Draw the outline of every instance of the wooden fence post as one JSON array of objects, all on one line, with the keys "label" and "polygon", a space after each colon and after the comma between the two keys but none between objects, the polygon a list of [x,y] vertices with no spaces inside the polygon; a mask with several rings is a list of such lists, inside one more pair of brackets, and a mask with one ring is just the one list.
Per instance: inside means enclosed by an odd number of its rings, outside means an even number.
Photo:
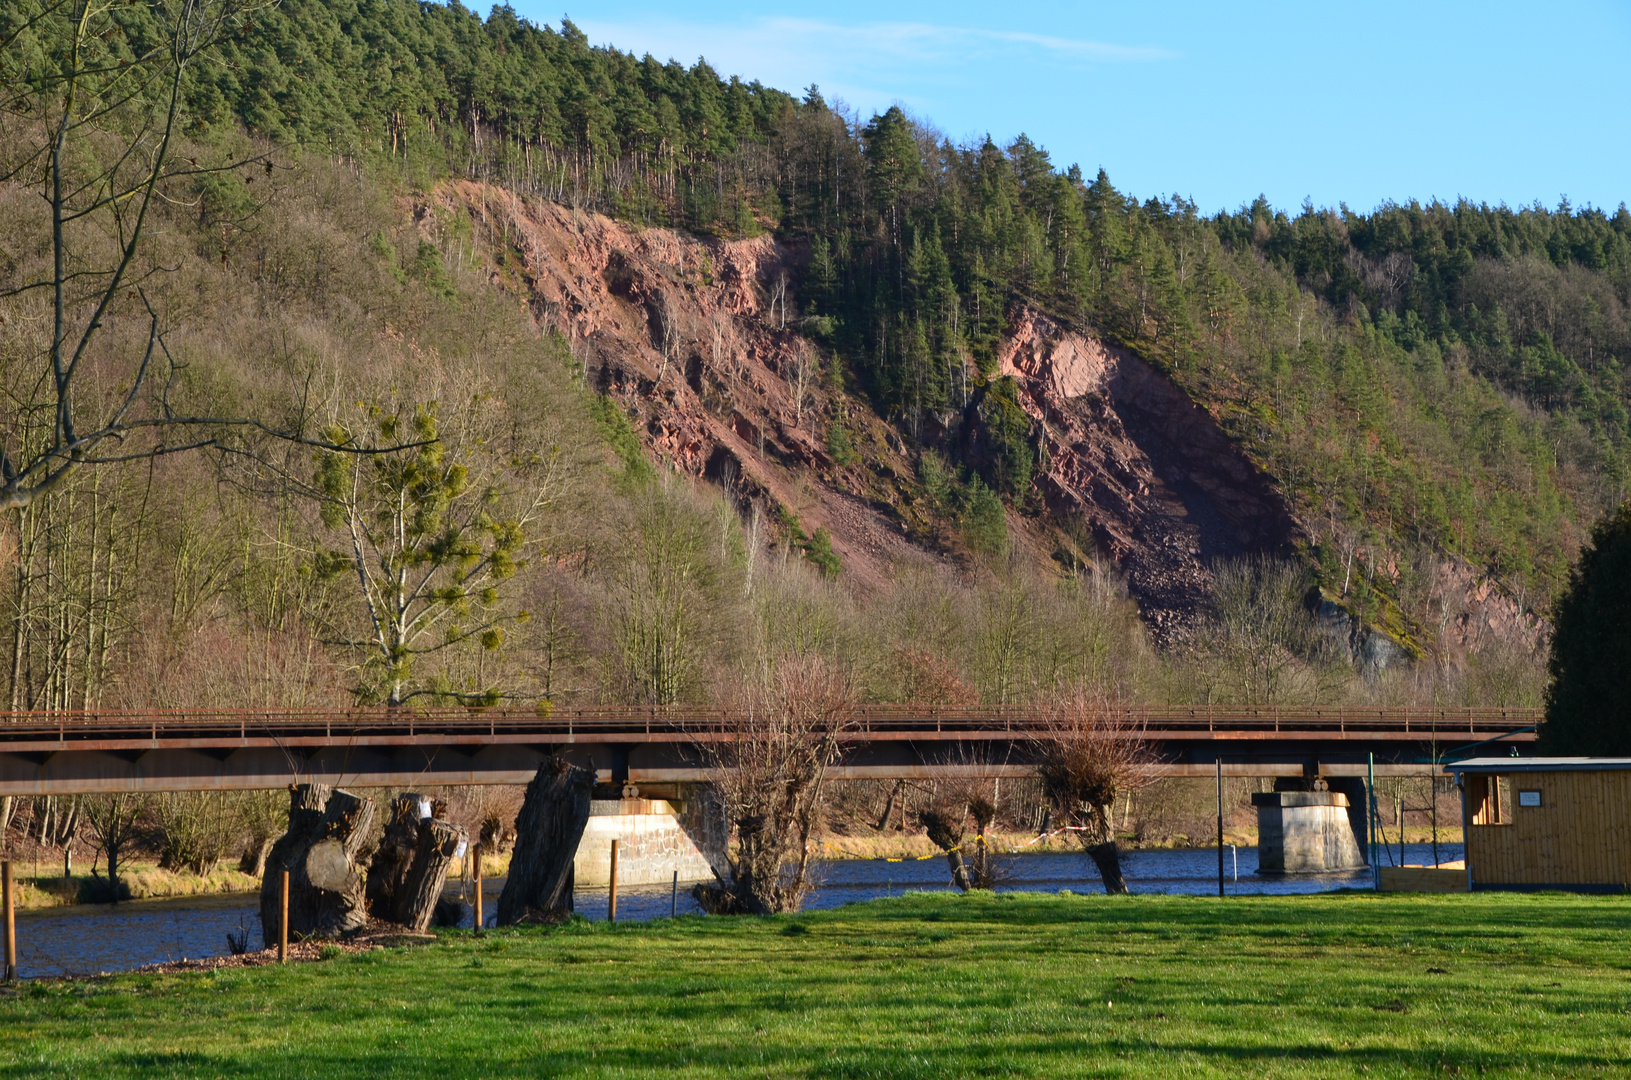
[{"label": "wooden fence post", "polygon": [[474,881],[474,905],[473,917],[474,934],[481,935],[484,923],[482,880],[481,855],[481,846],[479,843],[473,847],[472,860],[472,870]]},{"label": "wooden fence post", "polygon": [[615,923],[617,908],[617,880],[619,845],[619,841],[615,839],[611,841],[610,857],[609,906],[609,921]]},{"label": "wooden fence post", "polygon": [[285,963],[287,958],[290,880],[289,871],[285,870],[281,872],[280,893],[280,906],[278,949],[278,963]]},{"label": "wooden fence post", "polygon": [[17,977],[14,888],[12,863],[7,860],[0,863],[0,891],[3,895],[4,948],[4,981],[13,982]]}]

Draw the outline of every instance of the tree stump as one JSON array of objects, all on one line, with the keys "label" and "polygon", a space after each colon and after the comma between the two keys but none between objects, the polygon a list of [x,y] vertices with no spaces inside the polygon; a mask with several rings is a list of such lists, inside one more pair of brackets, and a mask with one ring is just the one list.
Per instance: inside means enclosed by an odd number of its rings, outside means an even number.
[{"label": "tree stump", "polygon": [[420,819],[419,805],[422,797],[411,792],[395,796],[390,805],[383,835],[368,868],[366,887],[367,908],[376,918],[392,920],[396,897],[401,892],[410,872],[414,852],[417,846]]},{"label": "tree stump", "polygon": [[263,938],[269,948],[277,943],[279,930],[281,873],[289,871],[288,933],[291,940],[336,936],[362,927],[367,921],[363,878],[356,861],[373,819],[373,801],[320,784],[303,784],[292,787],[288,830],[272,847],[266,859],[261,898]]},{"label": "tree stump", "polygon": [[509,873],[498,902],[498,924],[502,926],[526,922],[560,922],[572,912],[573,861],[588,819],[595,774],[555,756],[544,762],[528,786],[516,824],[516,838]]},{"label": "tree stump", "polygon": [[[366,888],[367,908],[375,917],[397,923],[420,933],[430,925],[453,859],[467,839],[465,830],[438,818],[446,812],[446,804],[409,792],[393,799],[388,823],[369,867]],[[421,816],[424,804],[430,805],[431,816]]]},{"label": "tree stump", "polygon": [[428,817],[420,822],[417,843],[408,876],[395,898],[392,914],[393,920],[415,932],[423,932],[431,923],[453,860],[461,847],[467,846],[467,837],[464,828]]}]

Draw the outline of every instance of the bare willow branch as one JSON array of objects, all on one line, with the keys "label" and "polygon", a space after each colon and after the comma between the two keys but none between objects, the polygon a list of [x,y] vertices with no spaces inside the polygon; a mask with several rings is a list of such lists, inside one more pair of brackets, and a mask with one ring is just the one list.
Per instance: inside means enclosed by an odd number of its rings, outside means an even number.
[{"label": "bare willow branch", "polygon": [[[167,397],[176,364],[163,345],[162,317],[140,286],[152,275],[168,269],[143,261],[150,211],[173,182],[264,160],[264,153],[226,164],[172,166],[170,156],[183,119],[182,90],[188,68],[215,48],[243,17],[267,0],[157,0],[148,10],[161,32],[159,41],[138,56],[121,55],[102,39],[114,24],[111,6],[90,0],[55,0],[30,13],[7,39],[8,46],[26,33],[38,37],[41,57],[4,70],[8,93],[0,107],[20,125],[8,130],[2,170],[8,183],[31,173],[49,216],[49,269],[39,277],[7,287],[8,299],[41,290],[50,294],[50,335],[38,387],[52,410],[48,431],[8,431],[0,448],[0,509],[24,509],[50,494],[79,466],[97,466],[223,445],[219,435],[196,435],[200,428],[251,428],[307,446],[323,442],[250,418],[175,416]],[[108,324],[130,312],[132,294],[146,327],[145,343],[126,357],[118,345],[104,345]],[[165,428],[193,431],[180,441],[109,453],[97,450],[105,443],[123,443],[134,431]],[[87,364],[129,380],[117,400],[99,405],[84,388]],[[173,372],[159,401],[150,401],[148,386],[161,353]],[[31,413],[36,402],[25,402],[18,411]],[[110,238],[114,249],[97,255]]]},{"label": "bare willow branch", "polygon": [[1121,874],[1111,812],[1118,795],[1151,782],[1150,756],[1141,725],[1100,693],[1080,686],[1065,690],[1044,703],[1045,727],[1033,740],[1041,775],[1054,810],[1056,825],[1073,832],[1100,871],[1107,893],[1123,893],[1129,891]]},{"label": "bare willow branch", "polygon": [[811,841],[828,769],[838,757],[845,734],[852,730],[857,691],[850,678],[819,658],[793,658],[778,663],[760,681],[742,688],[727,711],[727,738],[700,746],[712,763],[716,785],[737,844],[729,857],[729,880],[698,887],[696,895],[706,910],[718,913],[764,914],[799,910],[808,890]]}]

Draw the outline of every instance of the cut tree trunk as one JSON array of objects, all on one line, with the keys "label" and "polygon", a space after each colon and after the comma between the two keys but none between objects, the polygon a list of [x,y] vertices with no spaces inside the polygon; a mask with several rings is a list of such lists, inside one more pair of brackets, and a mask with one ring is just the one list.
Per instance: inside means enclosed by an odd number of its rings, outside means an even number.
[{"label": "cut tree trunk", "polygon": [[428,818],[420,822],[416,847],[407,879],[395,897],[393,920],[416,932],[423,932],[429,927],[453,860],[468,842],[465,830],[445,821]]},{"label": "cut tree trunk", "polygon": [[[389,821],[369,867],[365,892],[368,910],[374,917],[394,922],[418,932],[429,926],[453,859],[467,842],[466,830],[438,818],[447,811],[445,803],[407,792],[392,800]],[[421,816],[426,803],[432,815]]]},{"label": "cut tree trunk", "polygon": [[594,773],[559,758],[546,759],[528,786],[516,824],[516,837],[508,878],[498,900],[498,924],[502,926],[526,922],[561,922],[571,913],[574,859],[589,816]]},{"label": "cut tree trunk", "polygon": [[319,783],[292,786],[288,831],[274,843],[267,859],[261,894],[263,937],[269,948],[277,943],[279,930],[281,874],[289,871],[288,933],[291,940],[337,936],[360,928],[367,922],[363,876],[356,861],[373,819],[373,801]]},{"label": "cut tree trunk", "polygon": [[971,888],[987,890],[993,887],[993,872],[989,847],[985,827],[981,826],[976,835],[974,856],[969,862]]},{"label": "cut tree trunk", "polygon": [[367,873],[366,896],[368,910],[377,918],[394,921],[396,898],[402,891],[410,873],[413,857],[418,844],[421,797],[413,792],[396,795],[391,802],[383,834],[371,860]]}]

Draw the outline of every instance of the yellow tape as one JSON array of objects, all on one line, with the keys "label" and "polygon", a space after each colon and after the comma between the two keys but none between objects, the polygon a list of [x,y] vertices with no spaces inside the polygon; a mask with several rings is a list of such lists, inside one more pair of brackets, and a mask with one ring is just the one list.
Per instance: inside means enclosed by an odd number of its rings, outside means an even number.
[{"label": "yellow tape", "polygon": [[883,861],[893,863],[898,863],[908,861],[925,861],[953,851],[960,851],[964,845],[959,845],[954,848],[921,856],[888,857],[874,856],[866,856],[847,851],[824,841],[819,841],[823,847],[852,859],[864,861]]}]

